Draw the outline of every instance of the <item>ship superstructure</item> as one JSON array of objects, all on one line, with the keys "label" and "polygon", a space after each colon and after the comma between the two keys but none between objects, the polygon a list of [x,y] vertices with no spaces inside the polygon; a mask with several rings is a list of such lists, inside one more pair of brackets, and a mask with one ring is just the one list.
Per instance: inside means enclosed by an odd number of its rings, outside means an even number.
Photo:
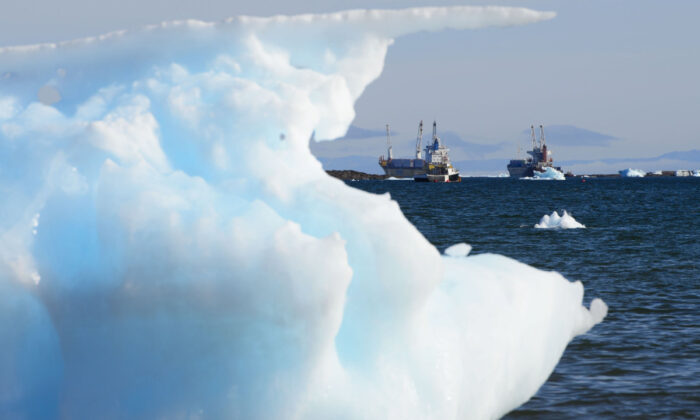
[{"label": "ship superstructure", "polygon": [[420,182],[460,182],[461,178],[458,171],[452,165],[449,158],[449,149],[441,143],[440,139],[437,135],[437,131],[436,122],[434,121],[433,126],[432,141],[425,149],[427,168],[424,174],[418,174],[414,176],[414,180]]},{"label": "ship superstructure", "polygon": [[510,177],[533,177],[535,171],[540,172],[544,172],[546,167],[551,167],[561,172],[561,168],[553,166],[552,152],[547,147],[545,139],[543,126],[540,124],[540,136],[539,143],[536,139],[534,126],[531,125],[531,132],[532,150],[526,152],[531,156],[524,159],[515,159],[511,160],[507,167]]}]

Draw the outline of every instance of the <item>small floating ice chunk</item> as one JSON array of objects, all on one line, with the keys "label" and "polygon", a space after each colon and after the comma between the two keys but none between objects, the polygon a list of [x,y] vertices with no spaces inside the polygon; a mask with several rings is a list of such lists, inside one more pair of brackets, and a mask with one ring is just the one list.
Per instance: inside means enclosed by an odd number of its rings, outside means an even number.
[{"label": "small floating ice chunk", "polygon": [[585,226],[577,221],[569,214],[564,210],[561,217],[555,210],[551,215],[544,215],[541,219],[539,223],[534,226],[535,228],[542,229],[568,229],[585,228]]},{"label": "small floating ice chunk", "polygon": [[444,253],[448,256],[453,257],[466,257],[470,252],[472,248],[471,246],[465,243],[461,243],[450,246],[446,249]]},{"label": "small floating ice chunk", "polygon": [[620,170],[619,173],[622,177],[645,177],[646,173],[645,171],[638,169],[626,168],[628,169]]}]

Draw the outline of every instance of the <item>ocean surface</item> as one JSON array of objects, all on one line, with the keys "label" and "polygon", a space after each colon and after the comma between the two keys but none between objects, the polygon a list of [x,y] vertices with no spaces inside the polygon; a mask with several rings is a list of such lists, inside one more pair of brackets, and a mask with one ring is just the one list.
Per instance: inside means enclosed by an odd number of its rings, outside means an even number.
[{"label": "ocean surface", "polygon": [[[586,307],[593,297],[601,297],[609,306],[609,314],[603,322],[570,343],[556,369],[534,398],[505,418],[563,419],[568,418],[700,418],[700,178],[588,179],[571,179],[564,181],[536,181],[490,178],[465,178],[462,183],[444,184],[415,183],[411,181],[365,181],[347,182],[351,186],[373,193],[389,193],[400,205],[407,218],[441,251],[454,243],[465,242],[473,246],[472,254],[495,253],[506,255],[544,270],[558,271],[570,280],[580,280],[584,283]],[[587,229],[549,230],[532,228],[542,216],[556,211],[566,210]]]}]

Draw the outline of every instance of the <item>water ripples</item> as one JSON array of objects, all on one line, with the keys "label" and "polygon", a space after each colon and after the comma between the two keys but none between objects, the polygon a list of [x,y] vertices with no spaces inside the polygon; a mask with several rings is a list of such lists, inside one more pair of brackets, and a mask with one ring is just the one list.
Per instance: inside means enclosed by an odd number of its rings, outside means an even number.
[{"label": "water ripples", "polygon": [[[440,250],[461,241],[473,245],[473,254],[492,252],[506,255],[542,269],[559,271],[571,280],[581,280],[586,288],[586,304],[594,297],[601,297],[611,307],[608,317],[587,334],[573,340],[549,380],[530,401],[506,417],[543,419],[636,417],[645,418],[700,418],[700,268],[700,179],[679,178],[629,179],[589,179],[585,184],[576,179],[559,182],[525,182],[507,179],[466,178],[460,184],[428,184],[372,181],[350,183],[354,187],[377,193],[389,192],[399,203],[407,218]],[[542,216],[565,209],[588,228],[572,230],[541,230],[532,228]]]}]

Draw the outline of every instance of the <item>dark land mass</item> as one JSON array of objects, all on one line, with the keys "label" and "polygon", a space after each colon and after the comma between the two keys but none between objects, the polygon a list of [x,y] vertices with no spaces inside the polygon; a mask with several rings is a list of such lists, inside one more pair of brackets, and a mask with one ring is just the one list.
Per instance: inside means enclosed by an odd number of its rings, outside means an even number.
[{"label": "dark land mass", "polygon": [[328,170],[327,173],[332,176],[338,178],[342,180],[383,180],[389,177],[387,175],[369,174],[357,171],[351,170]]}]

